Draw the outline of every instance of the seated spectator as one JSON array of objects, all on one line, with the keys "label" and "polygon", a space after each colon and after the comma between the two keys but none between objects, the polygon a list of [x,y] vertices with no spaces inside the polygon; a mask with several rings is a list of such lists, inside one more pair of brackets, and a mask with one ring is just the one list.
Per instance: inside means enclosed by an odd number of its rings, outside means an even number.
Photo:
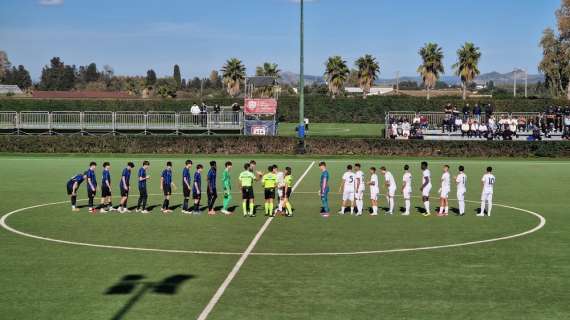
[{"label": "seated spectator", "polygon": [[409,138],[411,129],[411,126],[407,119],[404,119],[403,123],[402,124],[402,136],[407,139]]},{"label": "seated spectator", "polygon": [[462,124],[461,129],[462,137],[469,137],[470,127],[468,121],[466,121]]},{"label": "seated spectator", "polygon": [[529,140],[534,141],[542,141],[542,137],[540,128],[538,127],[534,127],[533,129],[533,133],[531,137],[529,137]]},{"label": "seated spectator", "polygon": [[568,139],[570,139],[570,115],[565,115],[564,120],[564,134],[563,138]]},{"label": "seated spectator", "polygon": [[481,138],[485,138],[485,140],[488,136],[488,130],[487,125],[483,122],[482,122],[479,127],[479,137]]},{"label": "seated spectator", "polygon": [[398,126],[396,122],[394,121],[393,121],[390,126],[389,134],[391,139],[396,139],[398,135]]},{"label": "seated spectator", "polygon": [[496,134],[498,130],[498,128],[495,120],[493,116],[489,117],[488,120],[487,126],[488,132],[488,140],[492,140]]},{"label": "seated spectator", "polygon": [[527,122],[525,117],[524,116],[520,116],[522,117],[519,117],[517,123],[518,131],[521,132],[527,131]]},{"label": "seated spectator", "polygon": [[445,133],[447,129],[448,132],[452,131],[451,130],[451,124],[452,126],[451,119],[451,113],[446,113],[444,116],[443,122],[442,125],[442,133]]},{"label": "seated spectator", "polygon": [[418,125],[419,127],[420,123],[420,118],[418,114],[416,114],[413,119],[413,123],[414,125]]},{"label": "seated spectator", "polygon": [[235,112],[239,112],[240,110],[240,106],[236,103],[235,102],[232,106],[232,111]]},{"label": "seated spectator", "polygon": [[456,132],[460,130],[461,130],[461,129],[463,122],[460,117],[456,117],[455,119],[454,128],[453,126],[453,131]]},{"label": "seated spectator", "polygon": [[517,136],[517,121],[514,119],[513,118],[510,122],[509,127],[508,125],[509,130],[513,135]]},{"label": "seated spectator", "polygon": [[472,121],[470,127],[471,137],[480,137],[479,132],[479,125],[477,121]]},{"label": "seated spectator", "polygon": [[427,117],[425,115],[421,115],[420,118],[420,125],[421,129],[425,130],[428,129],[429,125]]},{"label": "seated spectator", "polygon": [[513,139],[512,140],[513,133],[508,126],[507,126],[505,130],[502,132],[502,136],[503,140],[508,141],[512,141]]}]

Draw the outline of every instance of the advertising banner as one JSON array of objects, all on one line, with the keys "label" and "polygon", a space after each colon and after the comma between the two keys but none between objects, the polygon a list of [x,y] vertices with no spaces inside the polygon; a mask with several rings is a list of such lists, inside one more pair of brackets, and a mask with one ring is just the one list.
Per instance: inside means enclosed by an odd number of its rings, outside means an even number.
[{"label": "advertising banner", "polygon": [[251,114],[257,114],[272,115],[276,114],[277,110],[277,101],[274,99],[245,99],[244,107],[244,111],[246,115]]},{"label": "advertising banner", "polygon": [[276,125],[274,121],[249,120],[245,120],[245,134],[252,136],[272,136],[276,135]]}]

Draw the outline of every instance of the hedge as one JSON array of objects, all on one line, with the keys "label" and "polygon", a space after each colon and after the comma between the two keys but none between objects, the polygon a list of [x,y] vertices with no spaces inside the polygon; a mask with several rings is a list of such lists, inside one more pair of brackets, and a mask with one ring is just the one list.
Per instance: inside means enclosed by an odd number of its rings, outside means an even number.
[{"label": "hedge", "polygon": [[[268,154],[291,155],[295,154],[297,142],[296,138],[276,137],[251,137],[237,136],[193,137],[159,136],[122,136],[104,137],[82,136],[0,136],[0,152],[11,153],[62,153],[85,154],[110,153],[119,154],[219,154],[225,155],[244,154]],[[570,157],[570,142],[560,141],[527,142],[513,141],[402,141],[375,139],[325,138],[312,138],[307,140],[308,155],[333,156],[343,155],[350,156],[378,156],[463,157],[467,155],[479,157]]]},{"label": "hedge", "polygon": [[[424,98],[420,97],[388,96],[363,98],[357,97],[340,97],[335,99],[321,95],[308,95],[306,99],[306,115],[312,122],[329,123],[383,123],[386,111],[442,111],[442,106],[448,103],[454,103],[461,107],[464,103],[459,97],[438,97],[428,101]],[[178,100],[174,99],[154,100],[144,100],[140,99],[124,100],[50,100],[11,98],[0,98],[0,111],[53,111],[70,110],[79,111],[86,110],[109,111],[175,111],[188,110],[193,103],[202,103],[197,100]],[[568,100],[512,98],[514,99],[471,99],[467,101],[472,105],[478,103],[484,104],[492,103],[497,111],[509,111],[530,112],[543,111],[548,105],[568,105]],[[279,101],[279,120],[283,122],[293,122],[298,121],[298,98],[294,96],[282,96]],[[219,99],[209,99],[204,102],[210,105],[230,105],[235,102],[244,103],[242,99],[223,98]]]}]

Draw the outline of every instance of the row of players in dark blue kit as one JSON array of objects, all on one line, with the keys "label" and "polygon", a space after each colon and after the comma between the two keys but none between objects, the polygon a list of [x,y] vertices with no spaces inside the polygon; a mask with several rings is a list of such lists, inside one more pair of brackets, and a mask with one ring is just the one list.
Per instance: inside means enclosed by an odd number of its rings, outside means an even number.
[{"label": "row of players in dark blue kit", "polygon": [[[121,198],[118,208],[113,207],[111,200],[112,193],[111,176],[110,170],[111,166],[109,162],[105,162],[103,166],[101,192],[101,204],[95,208],[94,201],[98,187],[96,175],[97,162],[91,162],[87,171],[74,175],[67,183],[67,192],[70,197],[73,212],[79,211],[77,204],[77,193],[81,184],[85,181],[87,190],[88,203],[87,207],[90,213],[95,213],[98,209],[102,213],[113,211],[124,213],[130,212],[127,205],[130,192],[132,188],[130,182],[132,171],[135,167],[134,163],[129,162],[122,172],[119,187]],[[200,203],[202,195],[202,173],[204,169],[203,165],[198,164],[192,180],[190,170],[193,164],[191,160],[186,160],[182,174],[184,199],[182,212],[187,214],[200,212]],[[148,173],[150,162],[145,160],[138,172],[138,182],[139,198],[135,212],[148,213],[147,206],[148,194],[146,182],[152,178]],[[172,162],[167,162],[160,178],[160,187],[164,195],[164,199],[161,210],[164,213],[170,213],[170,198],[172,194],[172,188],[177,188],[172,179]],[[215,214],[214,205],[217,199],[217,188],[216,184],[217,166],[216,161],[211,161],[207,176],[208,214]],[[227,206],[229,201],[224,201],[224,206],[222,213],[229,214]],[[194,201],[191,209],[189,205],[191,195]],[[226,162],[226,169],[231,168],[231,162]]]}]

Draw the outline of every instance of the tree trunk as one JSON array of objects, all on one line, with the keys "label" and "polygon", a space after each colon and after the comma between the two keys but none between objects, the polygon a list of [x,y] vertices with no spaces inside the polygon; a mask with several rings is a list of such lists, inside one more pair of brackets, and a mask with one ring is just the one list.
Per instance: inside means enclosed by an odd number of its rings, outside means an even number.
[{"label": "tree trunk", "polygon": [[430,88],[428,85],[427,90],[427,100],[430,100]]},{"label": "tree trunk", "polygon": [[467,90],[467,86],[464,82],[463,87],[463,100],[466,100],[467,95],[467,91],[465,90]]}]

